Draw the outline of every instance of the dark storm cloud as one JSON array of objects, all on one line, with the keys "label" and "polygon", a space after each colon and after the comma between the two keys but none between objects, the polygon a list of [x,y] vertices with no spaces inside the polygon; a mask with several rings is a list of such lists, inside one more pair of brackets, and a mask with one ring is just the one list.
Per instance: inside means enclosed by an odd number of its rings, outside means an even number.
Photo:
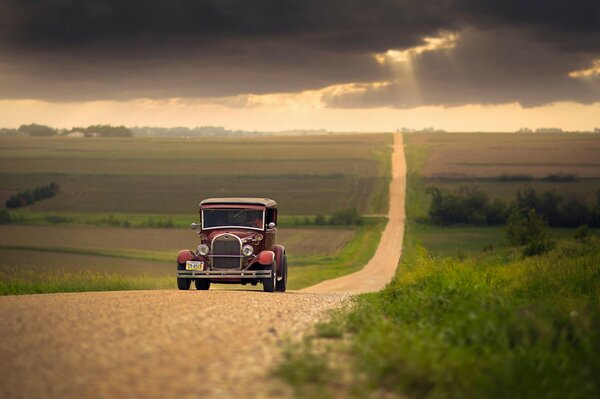
[{"label": "dark storm cloud", "polygon": [[464,32],[454,54],[454,67],[461,71],[449,74],[447,60],[434,52],[422,54],[418,60],[418,76],[421,92],[417,97],[400,82],[360,95],[325,98],[328,105],[341,107],[390,106],[408,107],[424,104],[452,105],[471,102],[492,103],[514,101],[533,106],[557,100],[594,101],[599,100],[578,81],[567,76],[568,72],[589,66],[594,58],[600,58],[600,1],[526,1],[460,0],[410,1],[358,0],[285,1],[211,0],[132,1],[118,0],[0,0],[0,98],[39,98],[54,101],[76,100],[187,97],[215,97],[249,93],[291,92],[324,87],[339,83],[396,80],[393,71],[376,63],[372,54],[420,45],[424,37],[437,35],[442,31]]}]

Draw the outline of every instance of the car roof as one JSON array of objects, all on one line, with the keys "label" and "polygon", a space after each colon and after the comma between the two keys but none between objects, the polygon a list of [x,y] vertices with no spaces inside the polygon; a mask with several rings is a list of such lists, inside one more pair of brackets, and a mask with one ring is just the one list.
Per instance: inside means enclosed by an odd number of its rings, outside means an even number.
[{"label": "car roof", "polygon": [[245,198],[209,198],[204,200],[200,202],[200,206],[210,204],[217,204],[240,205],[260,205],[265,206],[269,208],[276,208],[277,204],[274,200],[266,198],[254,198],[249,197]]}]

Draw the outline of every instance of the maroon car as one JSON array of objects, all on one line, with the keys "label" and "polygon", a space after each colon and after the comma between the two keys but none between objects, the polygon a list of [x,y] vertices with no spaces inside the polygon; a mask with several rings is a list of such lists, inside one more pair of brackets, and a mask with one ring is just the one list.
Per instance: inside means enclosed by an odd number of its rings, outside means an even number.
[{"label": "maroon car", "polygon": [[206,290],[210,288],[211,283],[236,284],[253,284],[262,283],[264,291],[269,292],[279,291],[285,293],[287,282],[287,261],[284,246],[276,245],[277,205],[274,200],[262,198],[211,198],[200,202],[200,224],[192,223],[192,229],[200,228],[199,235],[200,242],[196,250],[181,250],[177,258],[177,285],[180,290],[188,290],[193,280],[198,290]]}]

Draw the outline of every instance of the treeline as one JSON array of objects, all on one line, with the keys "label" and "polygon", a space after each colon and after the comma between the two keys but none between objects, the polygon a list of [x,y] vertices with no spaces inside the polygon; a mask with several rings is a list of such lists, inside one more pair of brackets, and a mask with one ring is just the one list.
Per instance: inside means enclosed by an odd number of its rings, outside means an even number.
[{"label": "treeline", "polygon": [[7,200],[5,204],[7,208],[17,208],[29,205],[41,200],[51,198],[55,196],[59,193],[60,189],[59,185],[55,182],[43,186],[39,186],[32,189],[25,190],[13,195]]},{"label": "treeline", "polygon": [[[98,125],[94,125],[86,127],[75,127],[71,129],[56,129],[49,126],[32,123],[33,124],[22,124],[16,131],[16,133],[33,137],[66,136],[70,134],[79,132],[85,136],[114,137],[132,137],[133,133],[130,129],[124,126]],[[13,135],[12,132],[6,131],[7,135]]]},{"label": "treeline", "polygon": [[290,226],[359,226],[364,224],[364,219],[356,209],[349,208],[347,209],[341,209],[334,212],[328,216],[322,214],[318,214],[314,217],[308,216],[303,217],[295,216],[280,219],[281,225]]},{"label": "treeline", "polygon": [[81,132],[85,134],[96,134],[102,137],[133,137],[133,132],[128,128],[124,126],[98,125],[93,125],[86,128],[80,127],[75,127],[66,133]]},{"label": "treeline", "polygon": [[508,202],[497,199],[491,200],[486,193],[477,188],[471,187],[462,187],[456,190],[452,191],[437,187],[431,187],[426,190],[432,198],[428,214],[430,220],[433,224],[445,226],[458,224],[467,225],[496,225],[505,224],[508,220],[509,216],[517,210],[522,211],[534,210],[549,226],[558,227],[578,227],[582,225],[587,225],[593,227],[600,227],[600,190],[597,196],[596,203],[591,206],[584,201],[574,197],[566,199],[555,190],[549,190],[539,193],[534,189],[530,187],[517,191],[513,201]]}]

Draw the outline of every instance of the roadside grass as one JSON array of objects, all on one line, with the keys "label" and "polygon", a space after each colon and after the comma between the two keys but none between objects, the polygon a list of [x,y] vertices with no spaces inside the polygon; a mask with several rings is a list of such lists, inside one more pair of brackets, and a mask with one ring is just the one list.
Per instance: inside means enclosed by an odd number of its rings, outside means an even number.
[{"label": "roadside grass", "polygon": [[360,270],[369,260],[374,254],[383,230],[385,226],[384,222],[379,222],[358,227],[355,235],[349,243],[342,249],[336,253],[326,256],[319,255],[305,256],[301,254],[288,254],[289,274],[288,285],[289,289],[299,289],[310,286],[324,280],[334,278]]},{"label": "roadside grass", "polygon": [[129,290],[174,289],[176,286],[174,276],[126,275],[118,273],[83,271],[74,272],[55,269],[50,272],[42,274],[37,270],[26,270],[20,269],[15,271],[5,270],[0,270],[0,295],[14,295],[48,293],[65,292],[104,291]]},{"label": "roadside grass", "polygon": [[[329,376],[324,383],[329,394],[343,392],[363,397],[378,392],[407,397],[440,398],[507,398],[511,397],[578,398],[597,397],[600,393],[600,383],[596,377],[600,371],[600,253],[600,242],[594,240],[584,244],[564,243],[547,255],[525,259],[515,258],[515,254],[504,252],[465,259],[431,257],[423,248],[416,247],[417,255],[411,260],[402,262],[403,271],[393,283],[381,292],[360,296],[344,318],[332,321],[333,325],[317,329],[328,333],[319,340],[341,341],[334,336],[342,336],[345,342],[342,347],[330,345],[326,357],[347,356],[354,378],[345,381]],[[288,367],[280,369],[279,375],[292,384],[298,378],[295,370]],[[306,347],[292,357],[295,362],[315,356],[315,351]],[[320,375],[337,376],[336,365],[318,369]],[[304,376],[302,381],[309,385],[310,377]]]},{"label": "roadside grass", "polygon": [[[494,248],[491,252],[465,251],[464,256],[447,256],[448,244],[444,242],[437,250],[443,254],[434,256],[422,244],[435,247],[427,236],[426,227],[419,223],[426,209],[421,200],[425,196],[418,170],[427,148],[407,145],[406,152],[409,169],[407,185],[407,220],[403,253],[396,278],[382,291],[355,297],[348,308],[333,313],[329,320],[317,325],[313,334],[300,343],[293,343],[285,347],[283,361],[272,370],[273,374],[287,382],[299,397],[526,398],[587,398],[600,396],[600,290],[600,239],[592,236],[581,242],[561,239],[555,249],[545,255],[523,258],[518,250],[506,247]],[[479,241],[482,233],[475,230],[468,240]]]}]

